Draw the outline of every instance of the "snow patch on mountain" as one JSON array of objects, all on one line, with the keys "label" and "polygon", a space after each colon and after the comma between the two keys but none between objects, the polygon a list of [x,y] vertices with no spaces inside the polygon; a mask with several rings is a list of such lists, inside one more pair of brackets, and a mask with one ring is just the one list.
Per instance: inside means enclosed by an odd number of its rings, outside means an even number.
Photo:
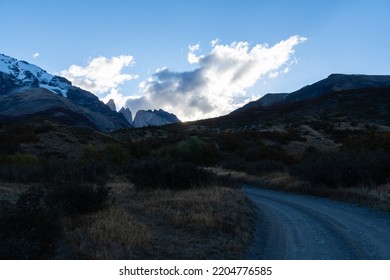
[{"label": "snow patch on mountain", "polygon": [[10,76],[19,83],[19,87],[26,86],[32,86],[44,88],[54,93],[62,96],[67,97],[67,91],[72,86],[70,82],[60,77],[54,76],[48,73],[44,70],[37,66],[24,61],[21,61],[3,54],[0,54],[0,72]]}]

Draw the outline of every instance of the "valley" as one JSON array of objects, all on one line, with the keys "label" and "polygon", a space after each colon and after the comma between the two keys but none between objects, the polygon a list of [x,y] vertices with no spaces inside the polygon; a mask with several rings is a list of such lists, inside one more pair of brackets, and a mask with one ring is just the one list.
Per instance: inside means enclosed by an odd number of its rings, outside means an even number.
[{"label": "valley", "polygon": [[[277,192],[284,191],[329,198],[375,209],[385,217],[390,209],[390,76],[347,75],[337,74],[289,94],[267,95],[225,116],[190,122],[180,122],[175,115],[159,110],[139,111],[132,124],[131,112],[124,109],[117,112],[113,101],[106,105],[91,93],[75,87],[61,77],[53,76],[24,62],[16,62],[8,57],[2,60],[25,68],[1,67],[0,120],[0,245],[2,259],[240,259],[248,257],[247,250],[255,243],[257,250],[275,251],[275,255],[250,253],[250,258],[333,259],[388,258],[388,247],[378,245],[383,251],[377,255],[364,248],[364,254],[359,254],[347,246],[356,239],[328,232],[330,223],[341,225],[343,221],[335,221],[331,211],[314,212],[316,205],[320,207],[323,200],[312,198],[295,207],[297,197]],[[294,218],[305,221],[306,228],[317,227],[322,233],[313,233],[320,239],[327,236],[334,249],[319,255],[302,253],[292,248],[307,238],[304,234],[281,236]],[[274,231],[280,235],[280,242],[291,242],[290,252],[281,252],[280,246],[262,240]],[[370,210],[356,210],[356,218],[372,220]],[[332,216],[332,222],[319,223],[325,219],[327,215]],[[346,224],[347,228],[359,230],[358,226]],[[262,189],[242,188],[246,184]],[[305,216],[288,217],[299,212]],[[381,230],[389,226],[373,225]],[[268,211],[270,216],[261,216]]]}]

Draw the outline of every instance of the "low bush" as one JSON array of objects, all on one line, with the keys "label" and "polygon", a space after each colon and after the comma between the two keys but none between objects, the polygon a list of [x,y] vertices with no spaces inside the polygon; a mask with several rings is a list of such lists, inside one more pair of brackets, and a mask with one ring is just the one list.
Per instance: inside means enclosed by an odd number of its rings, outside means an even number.
[{"label": "low bush", "polygon": [[24,154],[17,154],[16,155],[6,156],[0,159],[0,179],[4,181],[17,182],[24,182],[28,183],[37,182],[47,182],[51,181],[60,182],[71,182],[75,181],[80,182],[89,182],[96,183],[103,186],[108,180],[110,171],[109,168],[109,164],[105,161],[95,159],[83,160],[75,160],[53,159],[40,162],[34,155]]},{"label": "low bush", "polygon": [[215,180],[215,176],[210,172],[200,168],[194,164],[186,162],[180,162],[164,158],[150,158],[150,159],[134,162],[131,163],[128,168],[128,177],[135,185],[139,189],[187,189],[195,187],[201,187],[210,185]]},{"label": "low bush", "polygon": [[297,165],[293,170],[294,173],[302,178],[307,180],[314,185],[322,184],[332,188],[343,187],[349,187],[362,186],[371,187],[385,183],[389,179],[390,171],[390,154],[382,151],[365,151],[348,150],[330,154],[328,153],[315,152],[310,154]]},{"label": "low bush", "polygon": [[20,196],[16,204],[3,203],[0,210],[0,259],[43,259],[52,258],[55,252],[55,247],[56,241],[60,239],[62,235],[62,228],[59,208],[55,206],[49,206],[44,202],[45,194],[43,188],[37,187],[32,187]]},{"label": "low bush", "polygon": [[128,153],[122,145],[114,143],[109,143],[104,146],[105,147],[99,148],[91,145],[87,145],[81,153],[80,158],[83,161],[95,160],[108,162],[106,163],[110,164],[116,164],[116,165],[124,163],[128,159],[129,155]]},{"label": "low bush", "polygon": [[15,154],[6,156],[3,160],[11,164],[17,164],[27,166],[31,166],[36,165],[40,162],[39,161],[38,157],[32,154],[24,154],[17,152]]},{"label": "low bush", "polygon": [[108,166],[105,162],[97,160],[90,159],[90,160],[81,161],[77,160],[51,160],[43,163],[41,172],[40,176],[41,180],[39,181],[50,182],[68,183],[71,182],[81,182],[96,183],[100,185],[104,185],[107,181],[109,177],[109,170]]},{"label": "low bush", "polygon": [[24,154],[17,152],[17,153],[10,155],[5,156],[0,159],[0,179],[7,181],[14,181],[27,182],[36,181],[35,179],[40,172],[40,164],[39,160],[35,155],[29,154]]},{"label": "low bush", "polygon": [[212,164],[218,161],[218,151],[213,143],[208,143],[202,139],[196,136],[192,136],[179,142],[175,147],[174,152],[179,159],[197,164]]},{"label": "low bush", "polygon": [[103,209],[110,204],[110,189],[106,187],[83,184],[69,183],[70,184],[42,185],[38,185],[31,187],[25,192],[20,195],[16,203],[12,204],[4,201],[0,202],[0,259],[52,259],[55,255],[57,246],[63,235],[63,230],[62,219],[64,215],[73,217],[84,214],[92,214]]},{"label": "low bush", "polygon": [[74,216],[84,214],[93,213],[105,208],[106,206],[110,204],[110,188],[103,186],[97,186],[89,184],[84,184],[73,182],[68,183],[61,183],[54,186],[46,186],[48,191],[47,198],[47,204],[60,206],[65,215]]},{"label": "low bush", "polygon": [[242,171],[254,175],[261,175],[270,173],[278,171],[286,171],[286,165],[281,161],[274,160],[262,159],[255,161],[246,161],[245,159],[232,155],[225,157],[224,161],[221,163],[222,167],[226,168],[226,169]]}]

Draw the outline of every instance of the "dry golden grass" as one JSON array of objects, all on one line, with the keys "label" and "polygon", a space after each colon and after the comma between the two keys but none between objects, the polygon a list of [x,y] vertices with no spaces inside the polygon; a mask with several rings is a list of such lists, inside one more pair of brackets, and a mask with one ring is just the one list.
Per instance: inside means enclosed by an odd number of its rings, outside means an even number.
[{"label": "dry golden grass", "polygon": [[128,205],[128,211],[143,220],[149,227],[154,229],[155,236],[154,253],[149,257],[161,259],[213,259],[239,258],[249,242],[253,232],[253,226],[254,214],[245,196],[240,190],[217,186],[208,188],[179,191],[161,190],[133,193]]},{"label": "dry golden grass", "polygon": [[127,182],[125,178],[118,177],[109,183],[114,197],[114,205],[103,211],[93,214],[65,220],[66,238],[77,255],[90,259],[236,259],[241,257],[250,241],[254,230],[254,212],[244,194],[238,189],[233,189],[225,187],[215,187],[177,191],[166,190],[136,191],[131,183]]},{"label": "dry golden grass", "polygon": [[291,175],[287,172],[272,172],[272,173],[264,175],[265,176],[260,177],[260,181],[266,186],[269,188],[276,189],[281,189],[287,191],[297,191],[308,188],[309,184]]},{"label": "dry golden grass", "polygon": [[[109,182],[113,196],[113,204],[107,208],[94,214],[63,218],[64,232],[64,240],[58,250],[56,258],[87,259],[239,259],[243,257],[245,249],[251,240],[254,229],[255,213],[249,201],[241,190],[222,186],[176,191],[167,190],[137,191],[131,183],[124,177],[117,177]],[[0,197],[14,203],[17,199],[20,193],[28,189],[31,185],[10,183],[0,183]]]},{"label": "dry golden grass", "polygon": [[386,184],[378,187],[373,186],[369,187],[364,186],[360,186],[348,188],[330,188],[326,186],[313,186],[306,182],[299,179],[299,178],[292,176],[286,172],[275,172],[261,177],[262,185],[268,188],[297,192],[320,196],[326,197],[347,202],[355,203],[386,211],[390,211],[390,184]]},{"label": "dry golden grass", "polygon": [[150,230],[144,225],[134,220],[124,209],[114,206],[94,214],[66,220],[65,222],[66,234],[68,241],[74,245],[82,256],[89,259],[130,259],[137,258],[136,252],[142,250],[150,249],[152,244],[152,236]]},{"label": "dry golden grass", "polygon": [[344,189],[329,190],[328,196],[334,198],[363,205],[370,206],[370,207],[385,211],[390,211],[390,184],[386,184],[376,187],[367,187],[363,186]]},{"label": "dry golden grass", "polygon": [[331,188],[324,186],[313,186],[309,183],[301,180],[298,178],[293,176],[287,172],[274,172],[261,176],[250,175],[243,172],[228,170],[219,167],[217,168],[207,168],[211,171],[220,176],[229,176],[234,179],[242,181],[246,183],[255,185],[266,188],[279,190],[296,192],[331,198],[337,200],[355,203],[385,211],[390,211],[390,183],[375,187],[376,186],[365,187],[367,186],[360,186],[348,188]]},{"label": "dry golden grass", "polygon": [[231,170],[220,167],[206,167],[205,169],[212,172],[218,176],[222,176],[229,177],[233,179],[240,180],[244,181],[248,183],[258,183],[261,179],[260,177],[253,175],[251,175],[241,171]]}]

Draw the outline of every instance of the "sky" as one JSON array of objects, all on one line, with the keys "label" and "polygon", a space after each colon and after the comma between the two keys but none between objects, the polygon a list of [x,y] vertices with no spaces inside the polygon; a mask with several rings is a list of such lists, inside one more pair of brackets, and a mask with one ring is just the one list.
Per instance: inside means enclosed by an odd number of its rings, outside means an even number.
[{"label": "sky", "polygon": [[390,74],[390,0],[353,1],[333,0],[322,1],[232,0],[199,0],[195,1],[175,0],[150,0],[134,1],[124,0],[94,1],[84,0],[50,1],[0,0],[0,53],[35,64],[53,74],[64,76],[75,85],[92,92],[106,103],[111,97],[115,100],[118,109],[123,106],[131,109],[133,113],[140,109],[163,109],[175,114],[183,121],[220,116],[268,93],[291,92],[322,79],[333,73],[360,74]]}]

